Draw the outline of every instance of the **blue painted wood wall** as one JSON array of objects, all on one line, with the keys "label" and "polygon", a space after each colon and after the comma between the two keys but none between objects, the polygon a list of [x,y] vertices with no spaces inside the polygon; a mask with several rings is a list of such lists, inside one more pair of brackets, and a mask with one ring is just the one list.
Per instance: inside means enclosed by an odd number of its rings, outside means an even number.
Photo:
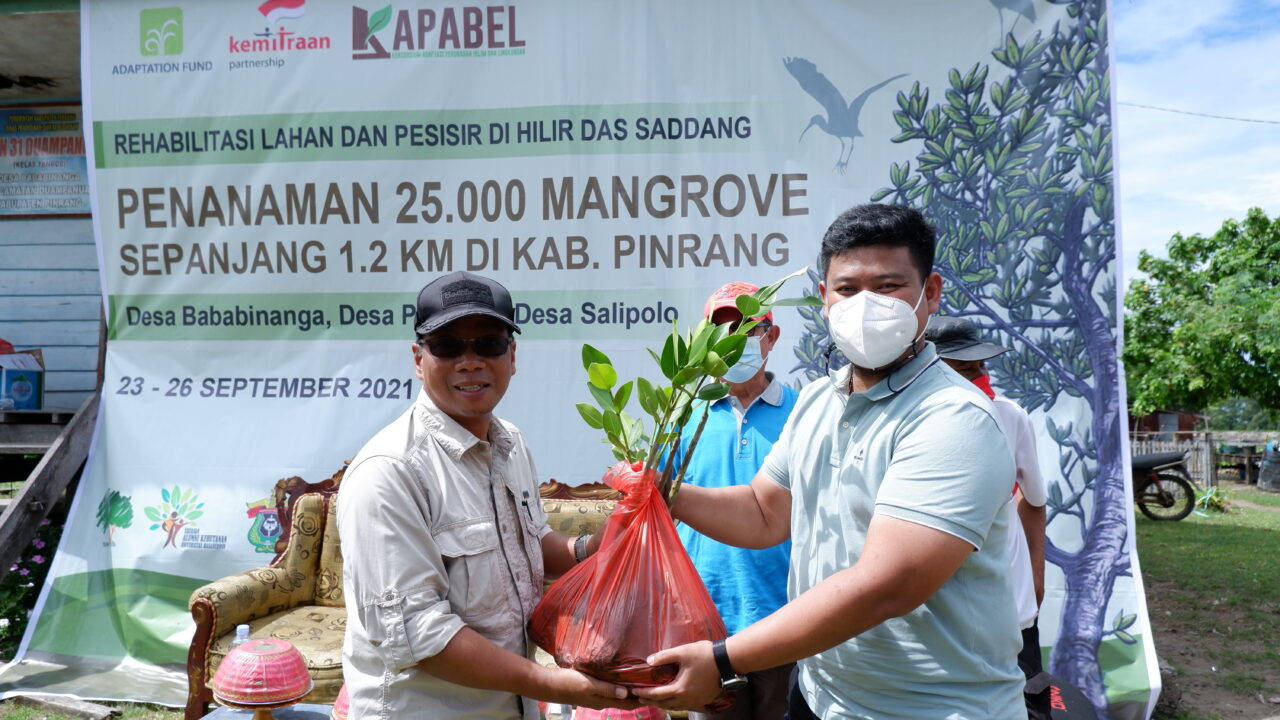
[{"label": "blue painted wood wall", "polygon": [[0,218],[0,337],[10,341],[17,349],[42,348],[46,367],[44,408],[75,410],[95,387],[98,350],[101,291],[91,220],[86,218],[16,220]]}]

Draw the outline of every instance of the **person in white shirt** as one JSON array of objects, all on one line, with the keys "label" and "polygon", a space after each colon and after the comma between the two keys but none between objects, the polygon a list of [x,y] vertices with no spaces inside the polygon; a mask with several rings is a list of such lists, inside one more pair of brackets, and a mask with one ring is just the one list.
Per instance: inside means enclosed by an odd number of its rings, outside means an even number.
[{"label": "person in white shirt", "polygon": [[1023,648],[1019,655],[1019,665],[1028,679],[1024,694],[1030,720],[1048,719],[1050,715],[1049,676],[1043,669],[1039,642],[1037,619],[1044,592],[1044,554],[1047,494],[1044,480],[1040,473],[1034,428],[1027,412],[1014,402],[993,392],[984,362],[1010,349],[983,341],[976,326],[965,318],[934,316],[930,321],[924,337],[934,343],[942,360],[955,371],[972,382],[992,400],[1014,456],[1017,472],[1017,486],[1008,506],[1012,520],[1020,524],[1021,532],[1011,532],[1011,567],[1019,627],[1023,635]]}]

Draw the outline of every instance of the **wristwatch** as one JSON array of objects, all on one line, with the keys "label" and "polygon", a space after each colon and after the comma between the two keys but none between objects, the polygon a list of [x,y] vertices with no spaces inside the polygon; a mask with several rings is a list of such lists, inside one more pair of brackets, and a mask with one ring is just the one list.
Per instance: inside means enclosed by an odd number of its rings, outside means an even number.
[{"label": "wristwatch", "polygon": [[735,672],[728,657],[724,639],[719,639],[712,642],[712,650],[714,659],[720,674],[720,687],[731,692],[736,692],[746,687],[749,681],[746,677]]}]

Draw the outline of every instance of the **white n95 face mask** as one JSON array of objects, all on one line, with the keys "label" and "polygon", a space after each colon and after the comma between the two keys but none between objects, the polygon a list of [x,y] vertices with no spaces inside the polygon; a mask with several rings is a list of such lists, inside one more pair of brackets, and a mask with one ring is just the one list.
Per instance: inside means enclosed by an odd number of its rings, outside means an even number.
[{"label": "white n95 face mask", "polygon": [[856,366],[867,369],[880,368],[897,359],[918,337],[916,311],[923,299],[924,288],[914,307],[899,299],[867,291],[859,292],[830,306],[828,317],[830,333],[839,350]]},{"label": "white n95 face mask", "polygon": [[754,377],[764,364],[761,349],[761,338],[757,336],[748,336],[741,355],[738,361],[726,371],[722,379],[730,383],[742,383]]}]

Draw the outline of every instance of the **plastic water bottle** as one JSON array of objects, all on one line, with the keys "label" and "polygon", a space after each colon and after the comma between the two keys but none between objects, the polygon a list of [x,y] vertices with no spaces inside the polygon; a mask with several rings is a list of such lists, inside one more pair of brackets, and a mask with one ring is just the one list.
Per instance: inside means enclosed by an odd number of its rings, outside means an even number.
[{"label": "plastic water bottle", "polygon": [[236,628],[236,633],[230,644],[230,649],[232,650],[250,640],[249,632],[251,627],[247,624],[239,624]]},{"label": "plastic water bottle", "polygon": [[[235,634],[230,645],[229,653],[239,646],[242,645],[250,640],[250,626],[247,624],[240,624],[236,626]],[[250,710],[227,707],[223,711],[231,717],[247,719],[253,717],[253,711]]]}]

